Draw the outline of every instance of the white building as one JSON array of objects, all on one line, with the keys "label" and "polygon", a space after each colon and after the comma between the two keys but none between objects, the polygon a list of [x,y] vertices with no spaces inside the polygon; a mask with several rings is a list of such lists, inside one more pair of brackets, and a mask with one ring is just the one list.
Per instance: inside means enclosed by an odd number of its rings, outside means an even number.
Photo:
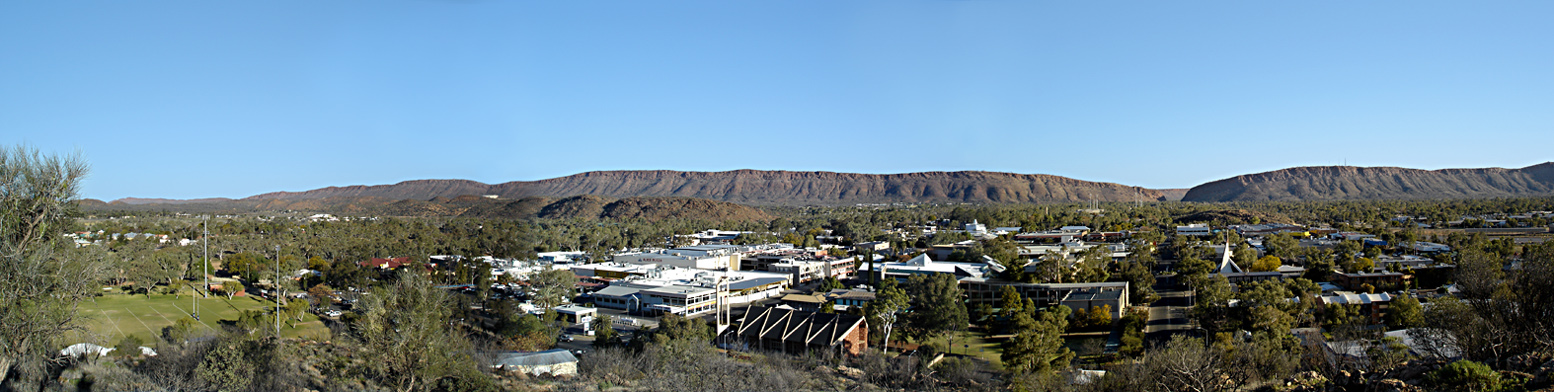
[{"label": "white building", "polygon": [[1211,228],[1206,224],[1190,224],[1186,226],[1176,226],[1176,232],[1178,235],[1191,236],[1210,236],[1213,234]]},{"label": "white building", "polygon": [[697,269],[716,270],[730,268],[735,268],[739,265],[738,261],[742,254],[754,250],[750,247],[729,245],[701,245],[684,247],[617,254],[612,258],[616,263],[637,264],[648,264]]},{"label": "white building", "polygon": [[1058,229],[1059,232],[1076,235],[1082,235],[1093,230],[1086,226],[1064,226]]},{"label": "white building", "polygon": [[1050,252],[1071,260],[1074,254],[1099,246],[1105,247],[1110,256],[1114,259],[1125,258],[1129,252],[1126,244],[1088,244],[1083,241],[1073,240],[1055,244],[1043,245],[1028,245],[1019,247],[1019,255],[1023,258],[1041,258]]},{"label": "white building", "polygon": [[[780,273],[791,274],[795,283],[801,283],[833,277],[841,279],[852,275],[857,269],[859,256],[821,260],[807,260],[785,259],[767,266],[767,271]],[[881,259],[882,256],[875,255],[876,260]]]},{"label": "white building", "polygon": [[950,262],[934,261],[927,254],[923,254],[906,261],[900,262],[876,263],[875,269],[882,277],[895,279],[903,281],[913,275],[952,274],[958,278],[963,277],[980,278],[990,274],[993,267],[986,262],[980,263]]},{"label": "white building", "polygon": [[1418,252],[1448,252],[1452,249],[1447,245],[1436,243],[1418,241],[1420,242],[1404,243],[1403,245]]},{"label": "white building", "polygon": [[[537,254],[537,260],[543,262],[554,264],[577,264],[589,261],[589,257],[587,252],[579,251],[559,251],[557,252],[543,252]],[[607,260],[598,260],[602,262]]]},{"label": "white building", "polygon": [[964,225],[965,231],[974,237],[983,237],[988,235],[988,233],[986,225],[980,223],[974,219],[973,223],[969,223]]},{"label": "white building", "polygon": [[631,276],[644,276],[655,270],[663,268],[652,265],[637,265],[618,263],[594,263],[596,264],[575,265],[570,267],[574,275],[586,277],[596,277],[606,279],[622,279]]},{"label": "white building", "polygon": [[690,316],[713,312],[719,292],[729,304],[740,304],[778,296],[790,283],[789,277],[783,274],[745,271],[712,271],[659,267],[647,271],[643,274],[631,276],[614,281],[608,286],[590,294],[596,306],[601,307],[656,314],[671,313]]}]

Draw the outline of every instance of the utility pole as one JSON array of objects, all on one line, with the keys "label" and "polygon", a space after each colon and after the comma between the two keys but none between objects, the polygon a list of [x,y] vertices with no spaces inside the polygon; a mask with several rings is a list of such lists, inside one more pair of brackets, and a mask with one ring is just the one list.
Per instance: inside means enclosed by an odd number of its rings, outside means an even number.
[{"label": "utility pole", "polygon": [[280,258],[281,258],[279,245],[275,246],[276,252],[275,256],[276,262],[276,274],[273,281],[275,292],[275,299],[276,307],[275,318],[276,322],[275,326],[276,334],[276,340],[280,339],[281,298],[283,294],[281,293],[280,284],[281,273],[280,266]]},{"label": "utility pole", "polygon": [[205,217],[203,225],[203,230],[204,234],[202,239],[204,251],[204,265],[202,265],[204,284],[204,288],[207,298],[208,296],[209,285],[208,256],[208,239],[209,235],[208,228],[208,217]]},{"label": "utility pole", "polygon": [[191,317],[198,321],[199,319],[199,304],[198,299],[205,297],[209,290],[208,277],[208,217],[204,217],[204,221],[202,224],[202,242],[204,262],[202,266],[204,285],[203,289],[196,289],[194,295],[191,295]]}]

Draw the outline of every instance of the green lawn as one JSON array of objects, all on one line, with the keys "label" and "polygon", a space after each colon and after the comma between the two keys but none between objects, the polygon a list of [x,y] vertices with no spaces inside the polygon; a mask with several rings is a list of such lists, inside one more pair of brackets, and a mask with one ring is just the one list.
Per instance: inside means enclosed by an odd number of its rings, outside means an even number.
[{"label": "green lawn", "polygon": [[[145,342],[155,342],[160,337],[162,328],[173,325],[176,320],[189,316],[193,300],[186,290],[183,296],[157,294],[149,295],[129,295],[113,290],[105,291],[104,295],[81,303],[78,315],[93,335],[101,336],[108,346],[126,336],[137,336]],[[241,311],[272,308],[275,302],[251,297],[235,297],[229,301],[224,295],[199,299],[200,313],[200,323],[207,331],[215,331],[221,328],[220,320],[236,321]],[[282,325],[282,336],[289,337],[327,338],[328,330],[314,314],[308,314],[294,326]],[[88,341],[90,336],[76,332],[71,341]]]},{"label": "green lawn", "polygon": [[[997,367],[1001,367],[1002,344],[1006,337],[986,337],[982,333],[969,331],[956,332],[956,335],[950,353],[977,357],[985,360]],[[930,342],[945,342],[946,338],[935,338]]]},{"label": "green lawn", "polygon": [[[1007,335],[993,336],[984,336],[981,332],[964,331],[957,333],[951,353],[981,358],[996,366],[1001,368],[1002,343],[1008,339]],[[1106,335],[1102,334],[1095,336],[1080,336],[1080,334],[1071,334],[1064,337],[1065,341],[1064,346],[1078,354],[1086,354],[1093,349],[1097,350],[1105,345]],[[930,342],[944,342],[946,338],[935,338]]]}]

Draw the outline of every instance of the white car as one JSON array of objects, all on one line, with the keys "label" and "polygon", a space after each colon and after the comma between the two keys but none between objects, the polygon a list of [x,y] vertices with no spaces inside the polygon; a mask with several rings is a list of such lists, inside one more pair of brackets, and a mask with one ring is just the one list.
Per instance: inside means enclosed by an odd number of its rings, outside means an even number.
[{"label": "white car", "polygon": [[332,318],[337,318],[341,316],[342,312],[338,310],[330,310],[326,312],[325,311],[325,315]]}]

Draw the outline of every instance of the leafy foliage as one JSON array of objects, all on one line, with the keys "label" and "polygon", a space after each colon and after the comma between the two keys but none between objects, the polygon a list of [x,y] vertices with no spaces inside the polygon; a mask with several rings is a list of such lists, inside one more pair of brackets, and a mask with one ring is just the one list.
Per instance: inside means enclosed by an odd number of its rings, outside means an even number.
[{"label": "leafy foliage", "polygon": [[80,328],[75,305],[96,293],[98,277],[103,276],[107,260],[101,252],[94,257],[59,257],[56,253],[60,238],[74,223],[70,217],[81,181],[88,168],[80,159],[45,156],[34,150],[18,147],[10,150],[0,150],[0,278],[0,325],[0,389],[13,382],[22,382],[10,372],[20,370],[25,378],[34,378],[43,367],[43,359],[51,356],[64,332]]},{"label": "leafy foliage", "polygon": [[367,355],[374,359],[369,365],[370,374],[385,385],[392,385],[409,390],[435,382],[444,377],[456,375],[481,374],[471,368],[475,363],[469,356],[468,342],[447,321],[451,313],[451,302],[445,293],[437,289],[420,273],[408,271],[400,274],[393,284],[372,291],[363,301],[366,311],[358,321],[352,325],[353,333]]},{"label": "leafy foliage", "polygon": [[1071,310],[1065,306],[1057,306],[1044,311],[1024,311],[1016,313],[1012,321],[1014,337],[1005,342],[1002,360],[1007,371],[1014,374],[1033,372],[1043,372],[1053,369],[1066,368],[1074,354],[1063,345],[1062,335],[1068,324],[1067,319]]},{"label": "leafy foliage", "polygon": [[911,311],[909,318],[909,322],[917,336],[927,336],[965,330],[969,322],[969,316],[963,299],[964,295],[955,277],[949,274],[932,274],[930,275],[914,275],[910,277],[907,290],[909,294]]},{"label": "leafy foliage", "polygon": [[1488,366],[1481,363],[1468,360],[1459,360],[1426,375],[1427,382],[1444,391],[1492,391],[1501,387],[1501,376]]}]

